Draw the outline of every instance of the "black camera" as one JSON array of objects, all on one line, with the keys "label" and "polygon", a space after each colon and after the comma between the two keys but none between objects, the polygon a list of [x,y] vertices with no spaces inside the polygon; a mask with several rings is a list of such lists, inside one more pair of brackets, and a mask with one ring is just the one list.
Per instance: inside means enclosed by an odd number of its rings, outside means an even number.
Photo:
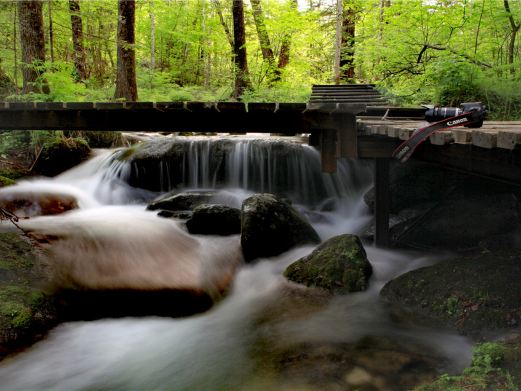
[{"label": "black camera", "polygon": [[485,118],[487,113],[486,106],[479,102],[467,102],[461,104],[459,108],[453,107],[433,107],[428,109],[425,114],[425,120],[429,122],[437,122],[449,118],[460,115],[464,113],[473,112],[477,112],[476,120],[464,126],[471,128],[477,128],[481,127]]}]

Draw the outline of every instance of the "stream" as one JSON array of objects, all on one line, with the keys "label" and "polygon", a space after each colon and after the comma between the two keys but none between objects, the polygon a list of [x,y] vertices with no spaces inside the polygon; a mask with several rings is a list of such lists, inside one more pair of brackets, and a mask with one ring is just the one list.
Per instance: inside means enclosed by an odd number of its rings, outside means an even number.
[{"label": "stream", "polygon": [[[24,230],[62,238],[49,245],[53,262],[51,268],[57,284],[66,287],[82,286],[91,289],[177,289],[194,286],[216,297],[216,304],[205,313],[179,318],[155,317],[131,317],[71,322],[59,325],[43,340],[27,350],[0,363],[0,390],[5,391],[113,391],[322,390],[402,390],[411,375],[454,373],[469,365],[471,344],[466,338],[434,329],[406,326],[395,323],[377,295],[387,281],[407,271],[436,262],[444,256],[416,252],[377,249],[367,242],[365,247],[374,272],[366,292],[327,298],[322,293],[289,284],[281,274],[287,266],[314,249],[310,246],[300,247],[273,258],[259,260],[251,264],[242,264],[239,234],[225,237],[189,235],[180,220],[162,218],[145,209],[146,202],[163,193],[128,186],[126,178],[129,168],[125,163],[113,159],[114,151],[97,151],[92,159],[52,179],[31,179],[1,190],[0,194],[10,193],[37,194],[47,193],[71,195],[77,199],[79,208],[59,215],[35,217],[19,221]],[[323,177],[322,183],[306,181],[311,175],[309,170],[319,170],[319,158],[312,148],[303,145],[310,157],[310,166],[295,165],[301,173],[289,173],[300,187],[295,193],[302,193],[307,186],[323,186],[332,206],[326,207],[294,197],[294,206],[308,218],[323,240],[342,233],[362,234],[371,219],[361,197],[371,185],[371,167],[363,163],[342,163],[337,174],[314,174]],[[275,174],[268,170],[259,179],[265,188],[256,190],[248,179],[248,170],[234,172],[227,186],[220,186],[215,197],[218,202],[239,208],[242,200],[256,191],[267,191]],[[236,171],[253,154],[247,141],[239,141],[231,161]],[[192,168],[183,189],[207,189],[215,184],[200,179],[198,172],[205,168]],[[223,276],[235,275],[227,295],[219,296]],[[251,164],[267,158],[258,151]],[[191,153],[203,154],[204,150],[192,147]],[[0,230],[13,229],[3,223]]]}]

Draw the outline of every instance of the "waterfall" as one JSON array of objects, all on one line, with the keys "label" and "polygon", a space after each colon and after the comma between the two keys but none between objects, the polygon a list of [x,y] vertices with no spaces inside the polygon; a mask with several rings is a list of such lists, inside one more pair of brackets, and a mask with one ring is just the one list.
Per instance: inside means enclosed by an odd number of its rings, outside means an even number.
[{"label": "waterfall", "polygon": [[157,139],[118,152],[113,160],[113,164],[120,170],[119,177],[132,186],[158,192],[164,192],[186,188],[197,189],[219,189],[231,188],[242,189],[254,192],[267,192],[285,196],[305,205],[316,205],[327,199],[337,199],[353,197],[371,183],[372,175],[369,165],[363,162],[340,159],[337,174],[325,174],[321,172],[320,156],[317,150],[304,144],[296,138],[255,138],[227,136],[225,137],[181,137]]}]

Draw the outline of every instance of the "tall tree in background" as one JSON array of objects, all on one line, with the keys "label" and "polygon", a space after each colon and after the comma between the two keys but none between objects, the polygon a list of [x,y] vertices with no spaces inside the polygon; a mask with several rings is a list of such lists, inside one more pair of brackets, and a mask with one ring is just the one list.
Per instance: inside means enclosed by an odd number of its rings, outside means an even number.
[{"label": "tall tree in background", "polygon": [[20,30],[20,35],[22,54],[23,93],[35,92],[40,93],[50,93],[49,88],[45,80],[39,80],[40,83],[37,82],[42,72],[42,68],[45,61],[45,42],[43,22],[42,2],[37,0],[21,0],[17,1]]},{"label": "tall tree in background", "polygon": [[[277,67],[279,71],[279,73],[289,64],[290,56],[291,39],[292,33],[290,32],[286,32],[282,39],[280,50]],[[291,6],[294,10],[298,10],[298,0],[289,0]]]},{"label": "tall tree in background", "polygon": [[335,53],[333,71],[333,75],[335,84],[340,84],[341,72],[340,68],[342,45],[342,34],[343,12],[343,0],[337,0],[336,5],[336,22],[335,49]]},{"label": "tall tree in background", "polygon": [[[521,22],[516,23],[516,22],[510,8],[509,0],[504,0],[504,7],[508,17],[511,29],[509,42],[508,49],[508,59],[507,57],[508,64],[513,65],[514,61],[515,45],[517,34],[521,27]],[[510,70],[512,74],[515,74],[515,68],[512,66]]]},{"label": "tall tree in background", "polygon": [[276,81],[280,79],[280,73],[276,67],[275,69],[275,59],[266,25],[264,20],[264,16],[262,8],[259,0],[250,0],[253,12],[253,16],[260,45],[263,59],[268,65],[268,77],[271,82]]},{"label": "tall tree in background", "polygon": [[233,93],[233,97],[238,98],[243,94],[245,90],[251,87],[248,68],[246,45],[246,38],[244,18],[244,7],[243,0],[233,0],[232,10],[233,18],[234,51],[235,79],[235,84]]},{"label": "tall tree in background", "polygon": [[72,35],[74,54],[73,53],[76,76],[78,80],[83,81],[87,79],[86,55],[83,43],[83,26],[80,11],[80,0],[69,0],[69,6],[71,21]]},{"label": "tall tree in background", "polygon": [[135,0],[118,0],[118,20],[117,43],[117,68],[116,83],[115,98],[123,98],[128,101],[136,101],[138,96],[137,91],[136,77],[135,54],[134,46],[135,40]]},{"label": "tall tree in background", "polygon": [[352,3],[343,8],[343,14],[340,56],[340,77],[342,81],[349,83],[354,82],[355,74],[354,62],[355,48],[355,25],[356,11]]}]

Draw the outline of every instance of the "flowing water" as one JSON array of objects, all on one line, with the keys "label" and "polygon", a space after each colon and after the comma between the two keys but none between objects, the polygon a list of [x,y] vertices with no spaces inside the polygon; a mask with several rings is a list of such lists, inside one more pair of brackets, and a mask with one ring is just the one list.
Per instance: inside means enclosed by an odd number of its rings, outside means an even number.
[{"label": "flowing water", "polygon": [[[470,360],[470,343],[464,338],[434,330],[407,327],[394,324],[378,299],[378,292],[386,281],[404,272],[437,261],[432,255],[383,250],[365,246],[374,271],[369,291],[329,299],[320,293],[288,284],[281,275],[287,265],[312,251],[312,247],[298,248],[271,259],[244,266],[241,261],[239,236],[221,237],[188,235],[178,220],[161,218],[145,210],[143,203],[159,194],[128,186],[129,165],[113,158],[113,151],[101,151],[88,162],[53,179],[30,180],[0,191],[0,198],[16,194],[48,194],[69,195],[77,198],[79,208],[60,215],[33,217],[19,222],[26,231],[59,238],[49,245],[52,272],[56,283],[63,287],[153,289],[199,289],[216,295],[234,274],[233,282],[227,295],[206,313],[183,318],[142,317],[65,323],[52,330],[48,337],[28,350],[0,363],[0,390],[5,391],[47,391],[156,390],[166,391],[263,390],[356,390],[363,382],[378,390],[401,390],[388,372],[387,379],[367,362],[367,357],[381,357],[375,367],[389,366],[391,361],[426,362],[435,373],[461,370]],[[322,187],[309,190],[334,201],[331,206],[300,202],[307,197],[296,197],[296,207],[308,216],[323,240],[340,233],[360,233],[371,219],[360,198],[371,182],[370,168],[365,165],[344,162],[336,175],[319,174],[319,159],[313,149],[302,146],[307,159],[303,169],[298,162],[283,168],[301,193],[309,186]],[[222,186],[216,196],[219,201],[237,207],[252,191],[269,191],[277,172],[268,167],[254,180],[249,176],[253,166],[271,158],[267,149],[258,149],[247,140],[236,140],[229,159],[228,186]],[[207,157],[200,150],[209,146],[207,140],[201,145],[192,140],[189,159],[198,167],[189,167],[182,187],[197,188],[213,186],[210,167],[204,161]],[[359,341],[367,341],[371,354],[367,356]],[[407,354],[416,360],[402,358]]]}]

